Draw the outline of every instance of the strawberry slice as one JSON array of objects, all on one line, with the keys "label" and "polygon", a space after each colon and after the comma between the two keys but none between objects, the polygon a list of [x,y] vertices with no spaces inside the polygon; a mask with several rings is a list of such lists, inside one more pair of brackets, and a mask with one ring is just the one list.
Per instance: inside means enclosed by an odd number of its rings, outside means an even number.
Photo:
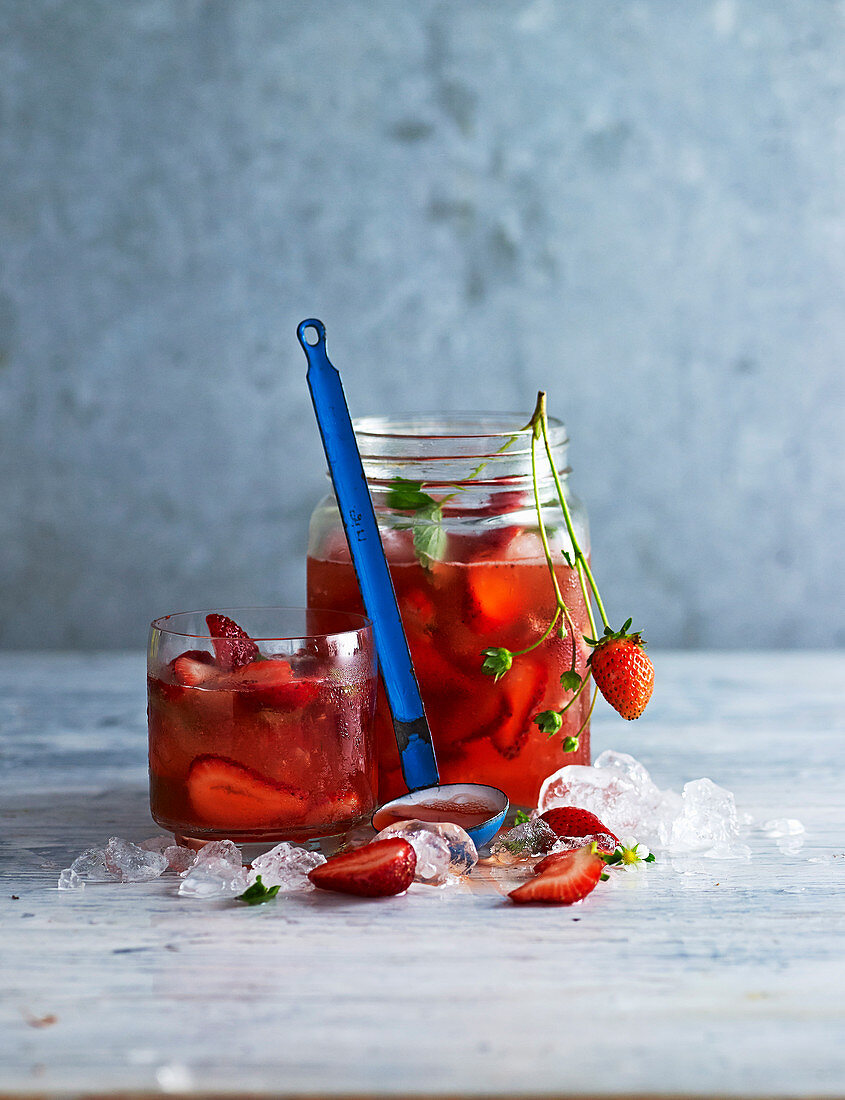
[{"label": "strawberry slice", "polygon": [[224,615],[214,613],[207,616],[206,621],[214,648],[217,663],[223,670],[230,671],[239,668],[256,659],[259,655],[258,645],[233,620]]},{"label": "strawberry slice", "polygon": [[416,866],[416,854],[411,845],[401,837],[384,840],[378,840],[363,847],[339,855],[310,871],[308,877],[314,885],[322,889],[368,897],[380,897],[398,894],[406,890],[413,882]]},{"label": "strawberry slice", "polygon": [[548,670],[538,663],[524,657],[516,661],[497,686],[501,691],[503,708],[500,719],[490,733],[491,742],[505,759],[514,759],[523,749],[531,733],[533,716],[544,694]]},{"label": "strawberry slice", "polygon": [[509,898],[517,904],[538,903],[571,904],[584,898],[593,890],[600,879],[605,866],[604,862],[588,845],[570,853],[560,853],[561,859],[548,869],[509,893]]},{"label": "strawberry slice", "polygon": [[293,710],[305,706],[316,698],[322,681],[314,678],[301,678],[295,679],[290,663],[282,658],[271,658],[263,660],[254,661],[242,666],[234,671],[229,682],[232,687],[248,691],[255,703],[283,710]]},{"label": "strawberry slice", "polygon": [[521,621],[525,614],[524,593],[515,581],[513,566],[499,562],[474,562],[466,568],[467,590],[467,624],[474,633],[485,636]]},{"label": "strawberry slice", "polygon": [[208,754],[195,758],[188,773],[187,790],[192,808],[199,820],[218,829],[230,828],[244,830],[275,824],[286,824],[300,821],[304,813],[305,792],[275,783],[259,773],[225,757]]},{"label": "strawberry slice", "polygon": [[181,654],[169,663],[175,682],[181,685],[194,687],[206,685],[219,678],[219,670],[215,665],[213,656],[206,651],[190,650]]},{"label": "strawberry slice", "polygon": [[609,848],[599,845],[604,850],[613,851],[619,840],[594,814],[584,809],[572,806],[562,806],[553,808],[540,815],[559,837],[588,837],[592,839],[601,836],[607,838],[611,844]]},{"label": "strawberry slice", "polygon": [[560,852],[554,852],[544,857],[535,864],[533,869],[535,875],[558,868],[560,868],[572,860],[577,849]]}]

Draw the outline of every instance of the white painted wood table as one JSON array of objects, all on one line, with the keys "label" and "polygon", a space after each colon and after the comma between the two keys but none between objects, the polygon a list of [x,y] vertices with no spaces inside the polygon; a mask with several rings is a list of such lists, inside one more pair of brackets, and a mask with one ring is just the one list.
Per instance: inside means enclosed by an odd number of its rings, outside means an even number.
[{"label": "white painted wood table", "polygon": [[707,775],[735,792],[739,807],[756,819],[799,818],[807,830],[786,853],[757,827],[748,829],[751,862],[701,862],[684,874],[668,858],[571,908],[518,909],[494,893],[414,887],[405,897],[368,902],[321,893],[290,895],[254,909],[178,898],[173,876],[146,885],[108,884],[57,892],[57,872],[85,847],[115,834],[139,840],[153,833],[146,804],[144,675],[142,656],[0,655],[0,1095],[219,1094],[295,1095],[845,1096],[845,894],[845,799],[842,746],[845,705],[845,654],[656,655],[658,688],[644,719],[631,725],[603,710],[594,725],[594,752],[610,747],[638,755],[662,787]]}]

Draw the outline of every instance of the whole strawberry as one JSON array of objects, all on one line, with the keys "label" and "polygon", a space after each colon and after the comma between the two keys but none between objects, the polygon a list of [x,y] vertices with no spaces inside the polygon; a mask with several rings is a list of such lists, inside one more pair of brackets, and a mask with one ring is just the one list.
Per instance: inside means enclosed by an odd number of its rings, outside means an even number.
[{"label": "whole strawberry", "polygon": [[631,624],[630,618],[617,633],[607,626],[604,636],[596,641],[589,641],[595,647],[588,661],[596,685],[609,704],[625,719],[632,720],[640,718],[652,694],[654,682],[654,668],[644,649],[645,644],[638,632],[626,633]]}]

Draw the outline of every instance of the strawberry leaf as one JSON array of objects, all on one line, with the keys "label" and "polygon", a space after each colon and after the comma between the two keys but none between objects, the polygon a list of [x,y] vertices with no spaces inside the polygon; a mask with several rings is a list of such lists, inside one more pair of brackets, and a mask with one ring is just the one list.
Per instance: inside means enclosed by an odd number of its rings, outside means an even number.
[{"label": "strawberry leaf", "polygon": [[579,745],[579,741],[577,737],[568,736],[564,740],[562,747],[564,753],[569,753],[577,751]]},{"label": "strawberry leaf", "polygon": [[516,813],[514,820],[514,827],[523,824],[529,823],[531,819],[529,814],[519,809]]},{"label": "strawberry leaf", "polygon": [[581,676],[573,669],[565,671],[561,676],[560,680],[562,687],[567,691],[577,691],[581,684]]},{"label": "strawberry leaf", "polygon": [[280,886],[276,885],[268,888],[262,882],[260,873],[256,878],[255,882],[244,891],[241,895],[237,896],[236,900],[250,906],[264,903],[274,899],[280,890]]}]

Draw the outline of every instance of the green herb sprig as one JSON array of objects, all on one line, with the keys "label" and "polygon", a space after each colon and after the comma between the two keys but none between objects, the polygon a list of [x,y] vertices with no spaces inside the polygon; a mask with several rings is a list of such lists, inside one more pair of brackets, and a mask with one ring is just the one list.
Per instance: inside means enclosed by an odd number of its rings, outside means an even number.
[{"label": "green herb sprig", "polygon": [[271,887],[266,887],[262,882],[261,874],[258,874],[254,883],[247,888],[241,895],[237,896],[235,900],[250,906],[261,904],[273,900],[280,890],[280,885],[276,885]]}]

